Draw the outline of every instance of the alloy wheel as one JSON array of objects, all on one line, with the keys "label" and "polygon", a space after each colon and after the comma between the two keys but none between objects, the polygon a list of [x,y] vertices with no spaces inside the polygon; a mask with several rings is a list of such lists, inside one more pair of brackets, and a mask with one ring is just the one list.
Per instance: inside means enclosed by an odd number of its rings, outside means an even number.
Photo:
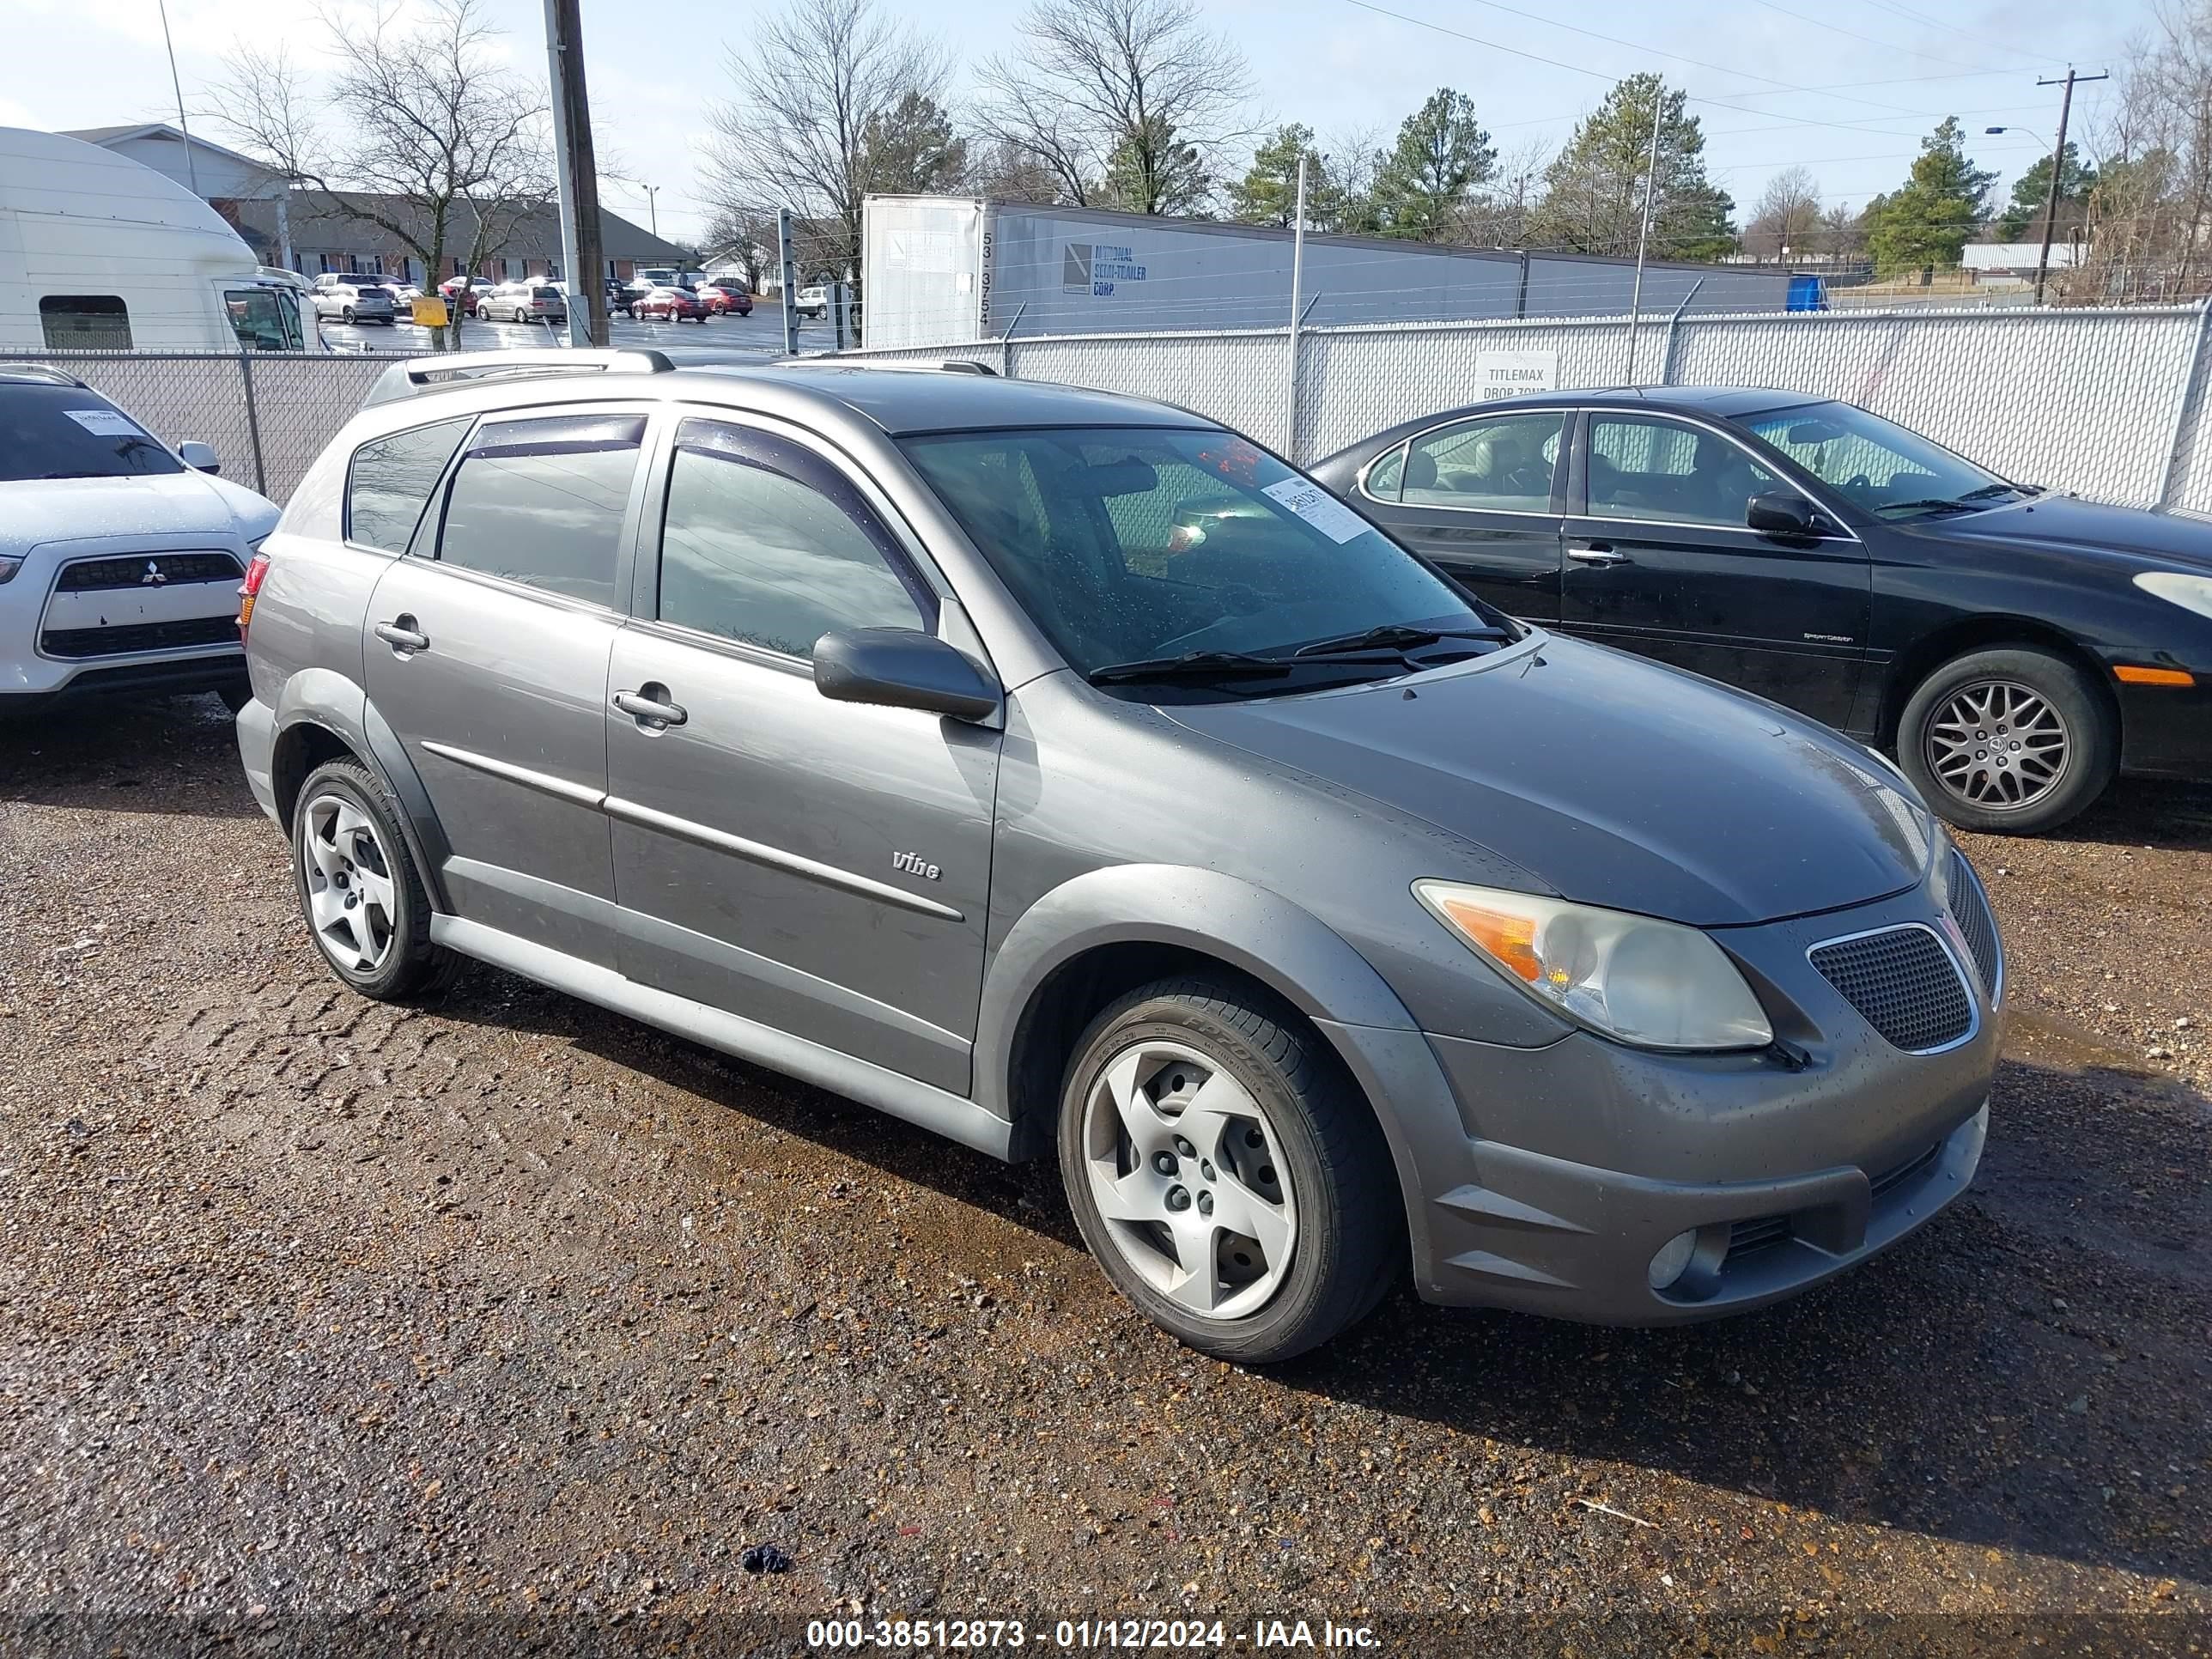
[{"label": "alloy wheel", "polygon": [[1995,812],[2018,811],[2036,804],[2064,778],[2073,757],[2074,738],[2063,717],[2043,694],[2017,680],[1976,680],[1959,688],[1928,717],[1923,737],[1923,753],[1929,772],[1957,799],[1981,810]]},{"label": "alloy wheel", "polygon": [[1082,1145],[1090,1192],[1115,1250],[1151,1287],[1191,1314],[1228,1322],[1250,1314],[1267,1304],[1285,1280],[1297,1239],[1297,1206],[1281,1146],[1265,1111],[1242,1083],[1193,1048],[1163,1039],[1143,1039],[1116,1052],[1103,1067],[1085,1101]]},{"label": "alloy wheel", "polygon": [[323,948],[337,964],[356,975],[372,975],[383,966],[394,947],[398,902],[391,860],[372,818],[354,802],[336,793],[319,795],[307,805],[300,854],[311,923]]}]

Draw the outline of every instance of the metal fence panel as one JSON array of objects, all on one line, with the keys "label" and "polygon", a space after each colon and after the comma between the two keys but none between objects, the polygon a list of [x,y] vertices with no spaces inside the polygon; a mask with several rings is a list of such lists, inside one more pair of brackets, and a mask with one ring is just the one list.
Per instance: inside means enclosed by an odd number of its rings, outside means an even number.
[{"label": "metal fence panel", "polygon": [[1010,342],[1009,372],[1016,376],[1129,393],[1185,406],[1272,444],[1284,442],[1289,416],[1288,345],[1282,330],[1226,333],[1042,337]]},{"label": "metal fence panel", "polygon": [[342,426],[360,409],[372,386],[394,360],[366,355],[303,356],[256,354],[249,361],[257,421],[267,477],[266,495],[284,502]]}]

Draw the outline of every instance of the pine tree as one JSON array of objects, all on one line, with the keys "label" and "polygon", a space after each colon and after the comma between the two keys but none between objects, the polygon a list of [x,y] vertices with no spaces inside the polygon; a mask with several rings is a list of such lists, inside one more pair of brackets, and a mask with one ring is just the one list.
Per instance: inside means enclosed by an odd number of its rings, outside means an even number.
[{"label": "pine tree", "polygon": [[1492,172],[1497,153],[1476,118],[1472,100],[1464,94],[1445,88],[1432,94],[1401,126],[1396,144],[1380,168],[1373,191],[1373,216],[1382,235],[1432,242],[1449,240],[1458,214]]},{"label": "pine tree", "polygon": [[[2009,204],[1998,221],[2000,239],[2013,242],[2039,238],[2045,217],[2051,173],[2051,160],[2045,155],[2027,169],[2014,185]],[[2057,225],[2061,232],[2081,220],[2090,194],[2098,182],[2098,168],[2080,160],[2075,145],[2070,140],[2065,147],[2057,204]]]},{"label": "pine tree", "polygon": [[1956,117],[1948,117],[1926,140],[1905,185],[1869,206],[1869,247],[1878,275],[1886,276],[1923,267],[1954,267],[1959,264],[1967,236],[1984,217],[1987,196],[1996,174],[1975,167],[1965,152],[1963,131]]},{"label": "pine tree", "polygon": [[1309,223],[1329,223],[1336,216],[1337,192],[1316,145],[1312,129],[1296,123],[1282,125],[1256,147],[1251,166],[1243,179],[1227,185],[1232,218],[1238,222],[1286,228],[1292,224],[1296,209],[1298,164],[1302,156],[1307,162],[1307,199]]},{"label": "pine tree", "polygon": [[1659,129],[1649,252],[1654,258],[1710,261],[1732,250],[1735,239],[1729,219],[1735,204],[1705,173],[1702,125],[1688,113],[1686,92],[1664,92],[1658,76],[1641,73],[1616,83],[1597,111],[1583,119],[1547,173],[1547,198],[1531,230],[1534,245],[1626,258],[1636,253],[1652,155],[1652,132],[1656,106]]}]

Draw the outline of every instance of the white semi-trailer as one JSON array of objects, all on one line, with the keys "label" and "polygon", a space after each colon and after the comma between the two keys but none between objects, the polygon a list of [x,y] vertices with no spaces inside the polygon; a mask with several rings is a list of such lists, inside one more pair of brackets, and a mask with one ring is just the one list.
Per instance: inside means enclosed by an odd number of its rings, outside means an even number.
[{"label": "white semi-trailer", "polygon": [[[952,197],[872,196],[864,204],[862,291],[869,347],[927,345],[997,337],[1017,327],[1020,335],[1281,327],[1289,319],[1292,237],[1289,230],[1064,207],[1041,207]],[[1308,325],[1626,314],[1636,290],[1634,260],[1515,250],[1437,246],[1392,240],[1307,234],[1301,304]],[[1817,306],[1817,283],[1780,268],[1650,262],[1644,275],[1642,309],[1665,314],[1688,299],[1692,313],[1779,311]]]}]

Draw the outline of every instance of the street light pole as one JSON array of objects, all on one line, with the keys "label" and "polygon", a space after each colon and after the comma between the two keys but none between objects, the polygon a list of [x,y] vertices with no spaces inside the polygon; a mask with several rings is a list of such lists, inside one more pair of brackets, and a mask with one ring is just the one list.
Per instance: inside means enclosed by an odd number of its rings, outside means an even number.
[{"label": "street light pole", "polygon": [[1656,181],[1656,166],[1662,118],[1664,106],[1664,91],[1662,81],[1655,87],[1655,108],[1648,162],[1646,186],[1641,216],[1631,316],[1627,335],[1627,382],[1635,381],[1636,343],[1650,231]]},{"label": "street light pole", "polygon": [[166,9],[166,0],[157,0],[179,120],[179,130],[183,137],[188,178],[190,187],[196,197],[200,194],[197,180],[196,166]]},{"label": "street light pole", "polygon": [[[2055,228],[2055,216],[2064,161],[2072,94],[2076,83],[2106,80],[2110,75],[2078,76],[2070,65],[2063,80],[2064,88],[2047,193],[2045,219],[2034,285],[2034,304],[2043,304],[2050,252]],[[2039,79],[2039,87],[2062,83],[2057,78]]]},{"label": "street light pole", "polygon": [[660,186],[651,184],[645,184],[641,186],[647,195],[651,232],[654,237],[658,238],[657,220],[657,194]]}]

